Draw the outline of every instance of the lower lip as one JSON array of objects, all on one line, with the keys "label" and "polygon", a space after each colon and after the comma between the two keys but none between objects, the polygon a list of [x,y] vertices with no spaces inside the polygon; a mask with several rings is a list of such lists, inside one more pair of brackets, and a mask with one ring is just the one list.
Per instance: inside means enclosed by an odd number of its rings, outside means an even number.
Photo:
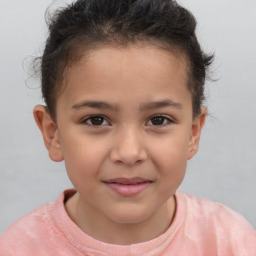
[{"label": "lower lip", "polygon": [[135,196],[139,194],[145,190],[152,182],[142,182],[142,183],[130,185],[128,185],[117,183],[105,183],[107,186],[117,193],[122,196],[127,196],[127,197],[131,196]]}]

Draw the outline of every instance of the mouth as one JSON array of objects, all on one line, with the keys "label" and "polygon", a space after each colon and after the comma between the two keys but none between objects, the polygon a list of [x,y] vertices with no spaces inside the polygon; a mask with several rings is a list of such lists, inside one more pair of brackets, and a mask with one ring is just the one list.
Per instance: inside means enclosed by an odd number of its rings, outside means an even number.
[{"label": "mouth", "polygon": [[108,180],[103,182],[106,186],[116,193],[122,196],[130,197],[131,196],[135,196],[139,194],[149,187],[153,182],[153,181],[139,177],[135,177],[133,178],[117,178]]}]

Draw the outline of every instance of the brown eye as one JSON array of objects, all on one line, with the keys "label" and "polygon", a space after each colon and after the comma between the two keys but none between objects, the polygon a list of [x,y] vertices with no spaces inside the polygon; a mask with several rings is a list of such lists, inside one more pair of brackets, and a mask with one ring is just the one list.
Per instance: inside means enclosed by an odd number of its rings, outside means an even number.
[{"label": "brown eye", "polygon": [[152,126],[164,126],[173,122],[172,121],[171,119],[164,116],[158,115],[160,116],[155,116],[150,119],[147,123],[147,125]]},{"label": "brown eye", "polygon": [[104,117],[100,116],[92,116],[88,118],[83,121],[83,123],[84,123],[90,126],[104,126],[109,125],[109,123]]},{"label": "brown eye", "polygon": [[102,124],[104,120],[105,119],[99,116],[95,116],[97,117],[92,117],[91,120],[92,125],[102,125]]},{"label": "brown eye", "polygon": [[159,116],[151,118],[151,121],[153,125],[162,125],[164,123],[165,119],[164,117]]}]

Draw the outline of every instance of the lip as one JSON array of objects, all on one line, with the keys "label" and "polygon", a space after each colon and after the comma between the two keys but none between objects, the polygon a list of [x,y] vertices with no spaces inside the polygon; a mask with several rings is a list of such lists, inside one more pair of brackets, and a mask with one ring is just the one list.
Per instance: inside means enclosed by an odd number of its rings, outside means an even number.
[{"label": "lip", "polygon": [[139,194],[145,190],[152,182],[153,181],[149,180],[139,177],[135,177],[133,178],[117,178],[108,180],[103,182],[106,186],[107,186],[113,191],[122,196],[131,197],[131,196],[135,196]]}]

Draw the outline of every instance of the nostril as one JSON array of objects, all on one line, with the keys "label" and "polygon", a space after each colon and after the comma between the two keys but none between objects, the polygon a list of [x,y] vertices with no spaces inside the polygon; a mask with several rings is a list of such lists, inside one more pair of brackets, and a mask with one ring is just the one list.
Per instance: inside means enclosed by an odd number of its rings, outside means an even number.
[{"label": "nostril", "polygon": [[117,164],[123,164],[127,166],[131,166],[142,163],[144,161],[147,159],[147,155],[145,151],[143,150],[138,151],[124,150],[113,150],[110,157],[113,162]]}]

